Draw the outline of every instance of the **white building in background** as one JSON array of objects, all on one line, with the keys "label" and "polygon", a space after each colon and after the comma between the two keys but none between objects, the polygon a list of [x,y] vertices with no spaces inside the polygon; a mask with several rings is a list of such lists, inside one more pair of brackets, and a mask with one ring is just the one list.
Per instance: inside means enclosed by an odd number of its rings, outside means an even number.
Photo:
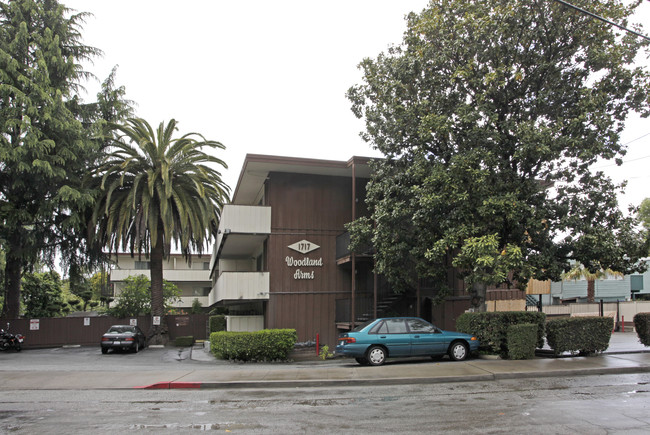
[{"label": "white building in background", "polygon": [[[209,296],[211,289],[210,268],[210,258],[208,254],[201,257],[194,255],[190,266],[181,254],[171,254],[167,260],[163,262],[163,279],[176,285],[181,291],[181,301],[172,305],[179,308],[191,308],[194,299],[198,299],[203,307],[209,307]],[[144,256],[139,258],[136,254],[133,258],[130,253],[122,253],[117,255],[117,263],[112,265],[109,280],[110,285],[113,290],[113,297],[118,298],[125,284],[124,280],[130,276],[144,275],[150,279],[149,262]],[[115,260],[115,254],[110,257]]]}]

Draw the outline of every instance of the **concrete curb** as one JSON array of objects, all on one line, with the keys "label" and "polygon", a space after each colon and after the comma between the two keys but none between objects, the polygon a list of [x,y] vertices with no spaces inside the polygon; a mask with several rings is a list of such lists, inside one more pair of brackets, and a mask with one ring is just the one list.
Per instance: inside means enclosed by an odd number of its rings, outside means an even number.
[{"label": "concrete curb", "polygon": [[623,374],[650,373],[650,366],[637,366],[633,367],[586,368],[567,370],[496,373],[485,372],[487,374],[477,375],[451,376],[417,377],[370,379],[344,379],[332,380],[316,379],[294,380],[266,380],[244,381],[192,382],[161,382],[145,386],[133,387],[137,389],[249,389],[272,388],[297,388],[336,387],[362,386],[366,385],[379,386],[450,383],[492,381],[517,379],[582,376]]}]

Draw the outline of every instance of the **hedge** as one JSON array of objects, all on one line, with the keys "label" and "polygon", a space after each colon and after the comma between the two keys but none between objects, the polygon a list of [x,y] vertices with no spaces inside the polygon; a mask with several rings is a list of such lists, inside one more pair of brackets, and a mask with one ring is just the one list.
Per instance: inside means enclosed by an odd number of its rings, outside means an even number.
[{"label": "hedge", "polygon": [[224,359],[246,361],[268,361],[287,360],[290,352],[292,351],[297,340],[297,334],[295,329],[277,329],[273,330],[264,330],[253,332],[228,332],[224,331],[210,333],[210,341],[211,351],[217,358]]},{"label": "hedge", "polygon": [[633,317],[634,326],[638,336],[641,343],[646,346],[650,346],[650,313],[638,313]]},{"label": "hedge", "polygon": [[209,331],[210,333],[222,331],[226,331],[226,326],[227,324],[225,315],[215,315],[209,317]]},{"label": "hedge", "polygon": [[536,337],[534,341],[536,347],[542,348],[544,344],[545,323],[546,315],[540,312],[512,311],[514,312],[484,312],[464,313],[458,317],[456,324],[457,331],[476,335],[480,341],[480,351],[499,355],[507,357],[508,353],[508,329],[511,325],[522,324],[533,324],[537,325]]},{"label": "hedge", "polygon": [[534,357],[537,342],[538,324],[528,323],[526,324],[517,324],[509,326],[507,332],[507,339],[508,359],[530,359]]},{"label": "hedge", "polygon": [[547,343],[557,356],[564,352],[577,352],[582,355],[589,355],[598,352],[602,352],[608,348],[614,323],[614,319],[610,317],[575,317],[571,318],[552,319],[547,322],[546,329]]}]

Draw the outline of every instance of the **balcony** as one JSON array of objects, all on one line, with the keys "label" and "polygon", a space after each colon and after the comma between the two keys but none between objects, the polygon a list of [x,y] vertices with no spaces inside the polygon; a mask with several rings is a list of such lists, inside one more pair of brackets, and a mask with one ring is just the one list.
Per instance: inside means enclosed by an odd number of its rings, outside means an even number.
[{"label": "balcony", "polygon": [[[163,270],[163,279],[172,282],[210,282],[210,270],[188,269],[180,269],[178,270]],[[124,281],[127,277],[132,276],[143,275],[150,279],[150,271],[141,269],[113,269],[111,272],[111,281],[114,282]]]},{"label": "balcony", "polygon": [[231,258],[244,257],[249,255],[255,251],[261,245],[271,232],[271,207],[259,206],[225,205],[222,212],[216,243],[216,257],[213,255],[212,262],[218,257]]},{"label": "balcony", "polygon": [[265,300],[269,299],[270,277],[269,272],[223,272],[219,277],[209,296],[209,306],[222,301],[242,301]]},{"label": "balcony", "polygon": [[[348,263],[350,260],[352,253],[349,248],[350,242],[351,237],[349,232],[345,232],[336,237],[336,254],[337,264],[340,265]],[[374,251],[373,246],[362,246],[356,253],[357,258],[362,259],[367,259],[372,258]]]}]

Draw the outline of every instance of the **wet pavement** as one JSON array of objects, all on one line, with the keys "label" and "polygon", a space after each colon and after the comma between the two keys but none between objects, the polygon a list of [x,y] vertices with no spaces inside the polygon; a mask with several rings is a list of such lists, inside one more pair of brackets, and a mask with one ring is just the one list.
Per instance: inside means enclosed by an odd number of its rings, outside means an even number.
[{"label": "wet pavement", "polygon": [[[259,388],[343,386],[348,385],[384,385],[482,381],[491,380],[561,376],[642,373],[650,371],[650,347],[643,346],[635,333],[614,333],[608,350],[600,355],[586,357],[536,358],[528,360],[509,360],[474,358],[461,362],[454,362],[446,359],[433,362],[429,359],[416,358],[392,360],[380,367],[359,366],[353,359],[334,358],[323,361],[314,355],[287,363],[239,363],[217,360],[210,354],[207,346],[198,345],[190,349],[150,348],[138,354],[97,357],[99,350],[87,351],[87,356],[82,352],[64,367],[57,363],[59,352],[36,352],[31,358],[29,350],[9,357],[0,367],[0,390],[33,389],[61,389],[66,390],[148,388],[156,389],[187,388]],[[43,361],[27,363],[41,356]]]}]

